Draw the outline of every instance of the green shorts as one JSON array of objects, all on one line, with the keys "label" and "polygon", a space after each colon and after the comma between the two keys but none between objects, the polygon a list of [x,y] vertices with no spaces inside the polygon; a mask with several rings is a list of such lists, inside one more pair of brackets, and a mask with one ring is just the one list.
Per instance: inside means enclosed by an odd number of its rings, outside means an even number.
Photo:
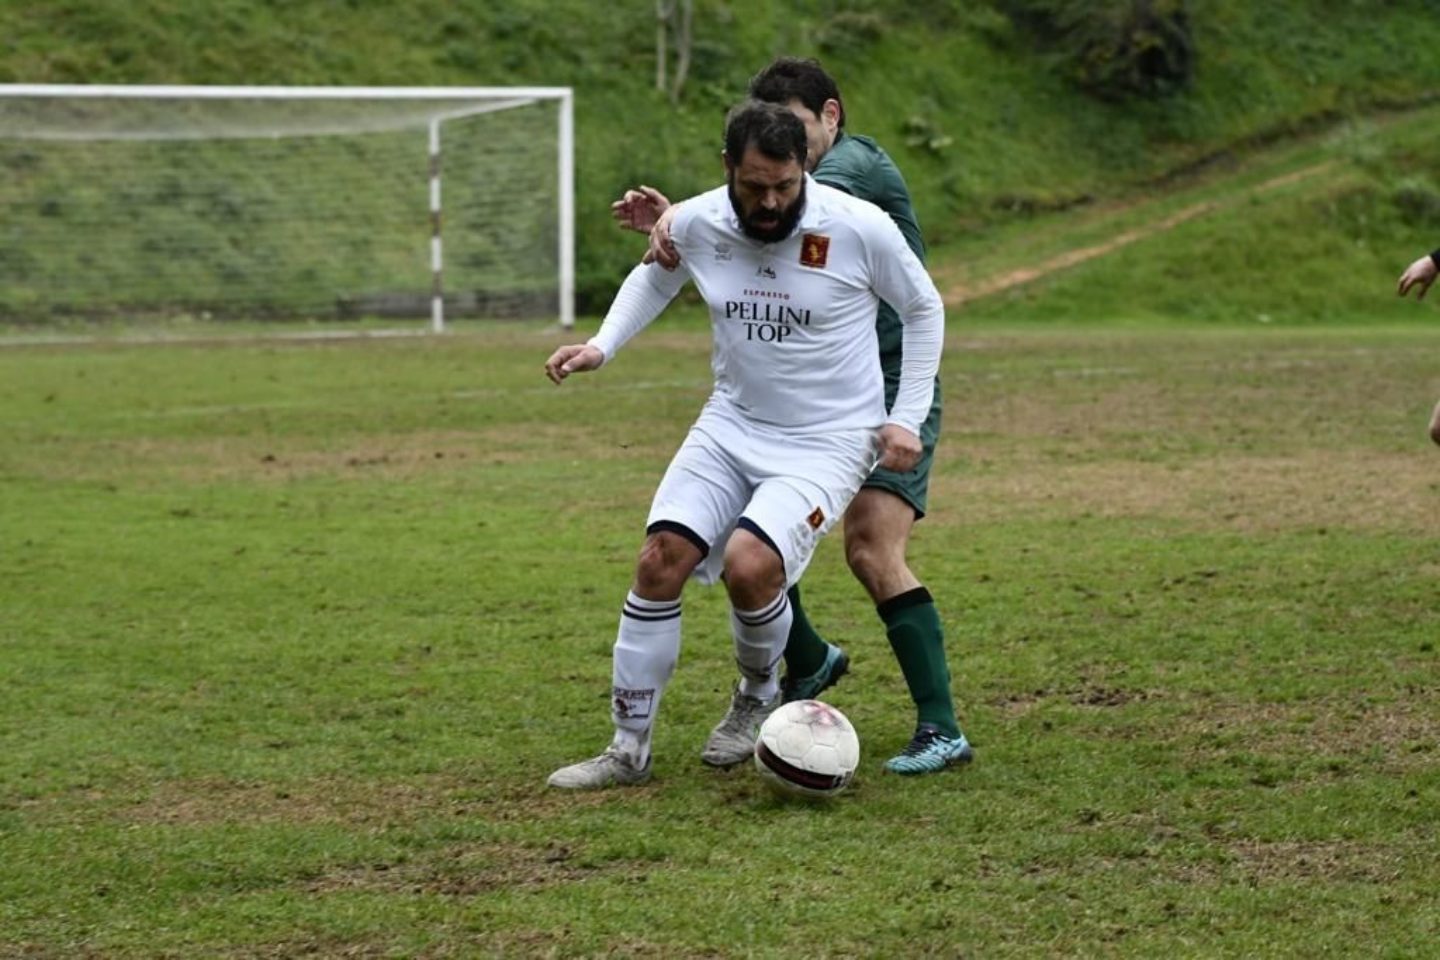
[{"label": "green shorts", "polygon": [[[921,426],[920,437],[923,447],[922,455],[916,466],[910,471],[899,473],[877,466],[861,487],[884,490],[899,497],[913,508],[917,520],[925,516],[926,511],[929,477],[940,430],[943,406],[939,383],[937,379],[933,403],[927,416]],[[893,402],[894,392],[897,386],[887,383],[887,407]]]}]

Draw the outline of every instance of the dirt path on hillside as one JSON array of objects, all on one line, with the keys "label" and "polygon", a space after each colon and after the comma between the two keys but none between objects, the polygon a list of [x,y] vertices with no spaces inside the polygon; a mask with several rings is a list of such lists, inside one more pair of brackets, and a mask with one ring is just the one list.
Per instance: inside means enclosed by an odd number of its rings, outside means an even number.
[{"label": "dirt path on hillside", "polygon": [[[1158,220],[1122,231],[1104,242],[1067,251],[1033,266],[1019,268],[973,281],[951,285],[942,293],[947,306],[956,306],[1010,289],[1110,253],[1143,239],[1172,229],[1188,221],[1241,201],[1326,172],[1334,166],[1334,161],[1325,161],[1302,169],[1272,178],[1220,201],[1205,201],[1191,205]],[[1120,214],[1137,204],[1122,204],[1113,211]]]}]

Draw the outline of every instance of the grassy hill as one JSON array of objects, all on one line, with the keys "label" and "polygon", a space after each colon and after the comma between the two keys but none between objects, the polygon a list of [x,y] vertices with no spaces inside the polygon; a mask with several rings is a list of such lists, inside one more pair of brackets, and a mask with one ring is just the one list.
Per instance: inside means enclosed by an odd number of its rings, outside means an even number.
[{"label": "grassy hill", "polygon": [[1321,324],[1356,322],[1406,323],[1430,316],[1426,310],[1394,296],[1395,280],[1404,265],[1440,242],[1440,108],[1430,107],[1342,123],[1321,132],[1247,155],[1225,157],[1206,172],[1156,189],[987,229],[952,243],[936,261],[933,272],[952,305],[963,306],[966,322],[1128,323]]},{"label": "grassy hill", "polygon": [[[1017,2],[853,3],[810,0],[696,0],[693,65],[678,103],[655,89],[654,14],[650,3],[614,8],[573,0],[389,4],[214,0],[204,3],[104,0],[0,5],[0,81],[272,84],[573,85],[577,91],[581,306],[596,310],[635,257],[639,239],[620,234],[608,219],[608,202],[627,185],[647,181],[682,196],[718,181],[717,143],[723,110],[740,95],[749,74],[778,52],[818,56],[841,79],[852,129],[873,135],[889,148],[906,173],[937,262],[1054,211],[1095,210],[1121,198],[1149,197],[1173,189],[1175,176],[1376,110],[1420,104],[1440,89],[1440,19],[1426,0],[1389,3],[1216,0],[1188,5],[1196,68],[1192,85],[1169,97],[1102,99],[1073,83],[1073,57],[1039,39],[1005,12],[1028,6]],[[1433,208],[1440,176],[1422,132],[1398,156],[1370,158],[1366,181],[1331,195],[1335,208],[1320,226],[1341,247],[1358,236],[1385,241],[1387,269],[1398,270],[1397,253],[1428,247],[1440,230]],[[1363,207],[1401,195],[1404,207],[1383,215],[1384,237]]]}]

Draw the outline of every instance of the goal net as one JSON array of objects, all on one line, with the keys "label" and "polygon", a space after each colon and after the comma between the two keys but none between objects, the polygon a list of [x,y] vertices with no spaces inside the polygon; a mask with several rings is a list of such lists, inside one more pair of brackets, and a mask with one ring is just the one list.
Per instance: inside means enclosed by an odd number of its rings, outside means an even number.
[{"label": "goal net", "polygon": [[573,325],[573,114],[569,88],[337,88],[0,85],[0,321],[35,323],[74,318],[347,319],[425,317],[436,330],[455,317],[543,318]]}]

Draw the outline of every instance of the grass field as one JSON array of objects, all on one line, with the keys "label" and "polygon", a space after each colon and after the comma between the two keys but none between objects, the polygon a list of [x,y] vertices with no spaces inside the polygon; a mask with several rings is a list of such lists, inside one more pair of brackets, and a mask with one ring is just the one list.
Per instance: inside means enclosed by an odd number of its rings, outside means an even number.
[{"label": "grass field", "polygon": [[689,591],[683,658],[659,719],[655,781],[643,788],[576,797],[547,791],[544,776],[606,742],[610,645],[653,485],[709,387],[705,329],[692,311],[648,331],[611,369],[552,388],[539,370],[558,333],[502,327],[437,338],[12,347],[0,356],[0,957],[932,956],[1423,957],[1440,938],[1436,808],[1440,801],[1440,453],[1423,436],[1430,404],[1440,393],[1432,328],[1036,330],[952,322],[944,373],[947,420],[931,515],[919,528],[913,559],[946,617],[955,691],[979,760],[968,769],[917,781],[885,776],[880,763],[909,736],[911,708],[882,633],[831,538],[806,579],[811,616],[854,655],[855,671],[830,697],[858,724],[865,753],[856,787],[827,808],[776,802],[748,769],[718,774],[696,759],[734,676],[719,592]]}]

